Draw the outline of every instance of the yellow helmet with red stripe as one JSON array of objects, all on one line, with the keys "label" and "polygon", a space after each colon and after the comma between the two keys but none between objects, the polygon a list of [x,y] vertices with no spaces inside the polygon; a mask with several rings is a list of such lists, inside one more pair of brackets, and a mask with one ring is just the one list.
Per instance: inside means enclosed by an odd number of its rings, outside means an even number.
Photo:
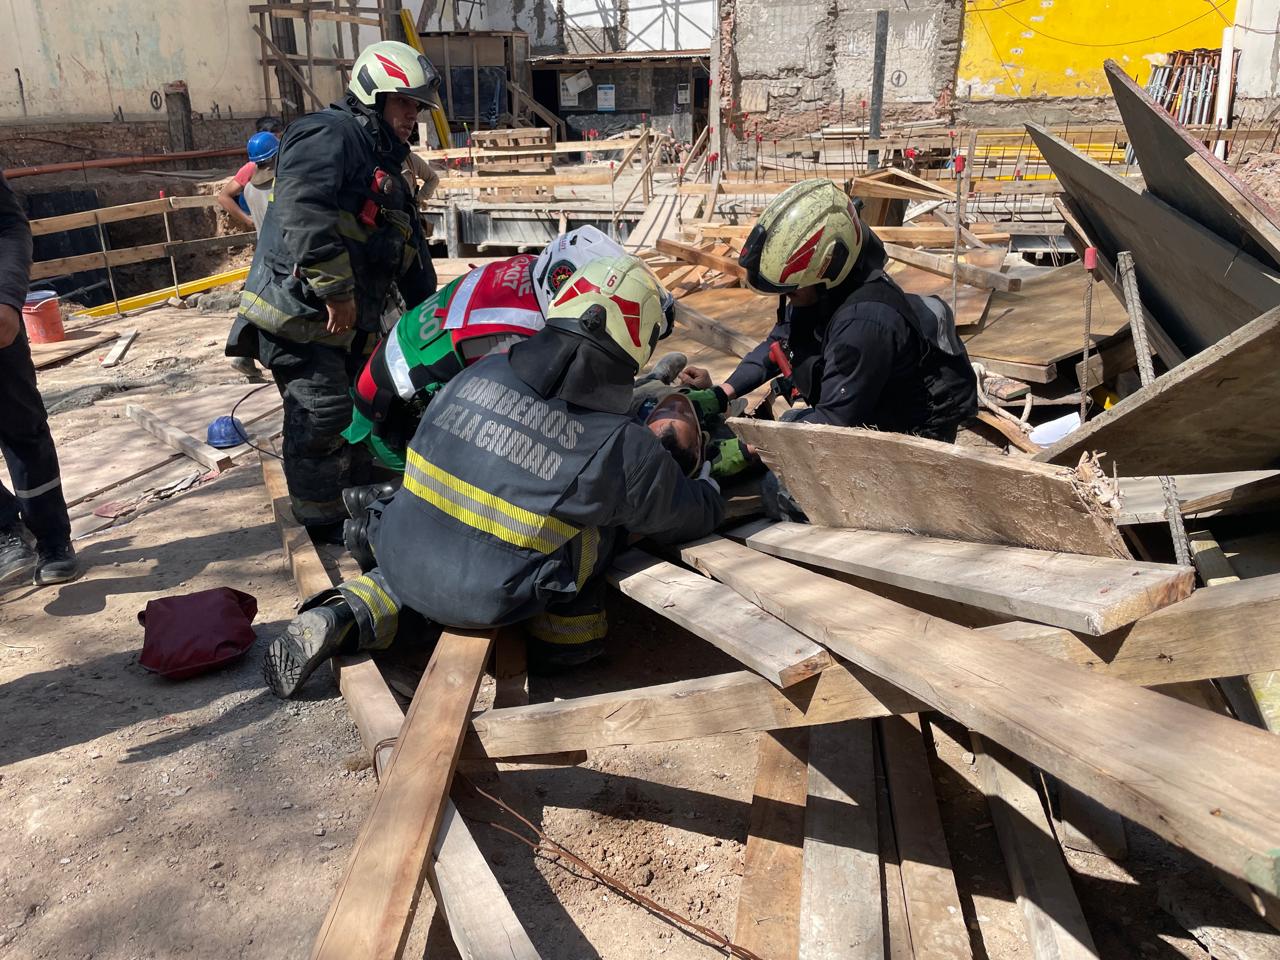
[{"label": "yellow helmet with red stripe", "polygon": [[615,353],[620,349],[634,364],[637,371],[647,363],[658,341],[670,333],[671,326],[664,305],[665,291],[643,261],[631,255],[598,258],[583,265],[561,286],[546,315],[547,325],[585,336],[607,346]]},{"label": "yellow helmet with red stripe", "polygon": [[758,292],[766,294],[786,294],[803,287],[821,285],[829,288],[839,285],[848,276],[862,249],[864,231],[851,200],[836,184],[827,179],[810,179],[796,183],[780,194],[764,209],[742,248],[739,261],[745,269],[748,284]]}]

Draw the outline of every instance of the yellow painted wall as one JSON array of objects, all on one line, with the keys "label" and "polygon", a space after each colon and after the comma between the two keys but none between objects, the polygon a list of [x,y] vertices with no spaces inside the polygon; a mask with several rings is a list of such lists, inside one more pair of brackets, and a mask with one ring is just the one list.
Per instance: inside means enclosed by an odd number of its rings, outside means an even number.
[{"label": "yellow painted wall", "polygon": [[966,0],[963,42],[957,77],[957,97],[978,100],[1001,98],[1109,96],[1110,91],[1101,66],[1106,58],[1116,59],[1142,85],[1148,80],[1153,59],[1161,63],[1160,55],[1173,50],[1221,46],[1223,28],[1234,21],[1236,0]]}]

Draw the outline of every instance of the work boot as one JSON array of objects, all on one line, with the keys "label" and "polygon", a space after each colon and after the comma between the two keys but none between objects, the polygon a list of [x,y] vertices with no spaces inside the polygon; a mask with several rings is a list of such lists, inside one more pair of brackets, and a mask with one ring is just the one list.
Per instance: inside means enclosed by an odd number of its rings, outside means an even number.
[{"label": "work boot", "polygon": [[542,676],[556,675],[581,666],[604,655],[605,651],[605,644],[603,639],[592,640],[580,643],[564,644],[549,643],[532,636],[528,638],[527,655],[527,669],[530,674]]},{"label": "work boot", "polygon": [[349,516],[353,519],[361,519],[371,505],[380,500],[389,498],[394,495],[399,488],[399,482],[387,482],[349,487],[342,491],[342,499]]},{"label": "work boot", "polygon": [[17,521],[11,526],[0,530],[0,588],[21,582],[30,582],[37,559],[32,543],[33,539],[21,521]]},{"label": "work boot", "polygon": [[367,573],[378,565],[368,538],[368,517],[367,513],[343,522],[343,542],[348,552],[360,567],[361,573]]},{"label": "work boot", "polygon": [[263,381],[264,379],[253,359],[249,357],[233,357],[230,361],[231,367],[238,373],[253,381]]},{"label": "work boot", "polygon": [[272,641],[264,657],[263,671],[267,686],[279,697],[287,699],[293,697],[304,682],[322,663],[341,652],[357,627],[355,616],[345,600],[336,598],[323,605],[307,610],[293,619],[282,634]]},{"label": "work boot", "polygon": [[76,578],[80,571],[75,552],[69,540],[51,545],[39,544],[37,550],[38,556],[35,567],[34,584],[39,585],[48,585],[68,582]]},{"label": "work boot", "polygon": [[343,545],[343,520],[335,520],[327,523],[320,523],[306,524],[305,528],[313,541],[318,544],[337,545]]},{"label": "work boot", "polygon": [[687,358],[685,354],[678,352],[669,352],[656,361],[649,372],[638,379],[636,383],[643,383],[658,380],[668,385],[675,381],[679,375],[687,365]]}]

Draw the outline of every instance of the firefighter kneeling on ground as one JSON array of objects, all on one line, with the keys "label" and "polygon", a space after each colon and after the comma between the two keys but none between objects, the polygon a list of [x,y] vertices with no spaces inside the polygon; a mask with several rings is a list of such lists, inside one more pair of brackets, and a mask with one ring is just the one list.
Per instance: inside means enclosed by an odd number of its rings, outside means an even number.
[{"label": "firefighter kneeling on ground", "polygon": [[376,335],[394,283],[407,305],[417,305],[435,291],[436,279],[412,195],[401,174],[419,110],[433,105],[438,79],[428,60],[406,44],[386,40],[367,47],[355,61],[347,96],[340,102],[292,123],[280,147],[274,190],[226,352],[230,356],[256,357],[271,371],[284,400],[283,462],[294,516],[320,539],[337,541],[345,513],[340,493],[352,483],[352,450],[341,437],[351,418],[350,378],[359,370],[368,336]]},{"label": "firefighter kneeling on ground", "polygon": [[[699,399],[722,410],[733,400],[791,369],[783,394],[789,399],[792,386],[809,406],[786,412],[783,420],[878,429],[954,443],[958,427],[977,412],[976,380],[948,305],[939,298],[905,294],[885,272],[886,254],[878,237],[860,222],[850,198],[828,179],[809,179],[789,187],[765,208],[739,254],[748,285],[761,294],[778,296],[778,322],[766,340],[749,353],[724,383],[714,387],[706,370],[689,366],[681,381],[700,390]],[[771,472],[761,486],[768,514],[800,519],[804,516]]]},{"label": "firefighter kneeling on ground", "polygon": [[663,290],[642,262],[631,256],[594,260],[569,278],[547,312],[545,329],[501,354],[488,355],[457,375],[434,398],[407,451],[404,485],[386,506],[371,534],[379,567],[313,600],[268,647],[264,668],[267,683],[278,696],[291,697],[320,663],[342,651],[385,647],[394,640],[402,617],[475,630],[525,621],[530,634],[530,670],[552,672],[585,663],[604,652],[603,575],[630,533],[674,543],[707,535],[721,522],[724,507],[710,475],[688,478],[652,434],[629,416],[634,379],[670,327],[662,306]]},{"label": "firefighter kneeling on ground", "polygon": [[[488,354],[504,351],[543,328],[545,313],[568,277],[596,258],[628,256],[620,244],[589,224],[557,237],[536,257],[523,254],[473,269],[403,316],[375,350],[356,379],[352,423],[343,434],[350,443],[365,445],[377,464],[393,474],[404,474],[406,447],[430,401],[455,375]],[[663,371],[640,378],[631,412],[654,433],[687,473],[701,467],[707,442],[715,445],[712,476],[721,481],[749,465],[738,454],[742,448],[720,424],[700,422],[700,410],[674,396],[688,392],[667,385],[684,366],[683,355],[670,355],[659,363]],[[382,502],[399,488],[399,479],[346,489],[342,496],[351,518],[344,525],[344,545],[365,571],[377,565],[367,540],[371,513],[379,514]],[[673,311],[674,299],[663,290],[663,314]]]}]

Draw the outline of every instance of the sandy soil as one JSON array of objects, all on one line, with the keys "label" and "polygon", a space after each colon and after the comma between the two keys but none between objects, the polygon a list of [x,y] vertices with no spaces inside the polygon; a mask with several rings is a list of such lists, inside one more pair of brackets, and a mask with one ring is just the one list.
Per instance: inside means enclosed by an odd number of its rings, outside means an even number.
[{"label": "sandy soil", "polygon": [[[86,576],[62,588],[18,588],[0,600],[0,851],[0,958],[278,958],[305,955],[333,893],[376,785],[357,734],[327,672],[316,676],[299,702],[278,702],[262,686],[258,667],[265,641],[291,617],[296,601],[255,463],[248,463],[78,542]],[[707,926],[732,934],[754,774],[754,736],[745,733],[683,743],[595,751],[580,768],[522,769],[476,778],[591,863]],[[693,960],[721,955],[604,888],[532,853],[485,822],[502,817],[490,803],[474,796],[459,799],[477,839],[537,947],[547,959],[663,957]],[[40,374],[59,443],[69,444],[120,412],[102,400],[134,389],[147,396],[236,381],[220,351],[230,314],[165,309],[110,325],[144,330],[123,366],[104,372],[96,352]],[[937,788],[976,957],[1031,957],[961,730],[944,720],[934,737]],[[138,666],[142,630],[135,617],[149,599],[225,585],[258,598],[257,645],[232,668],[180,684],[159,680]],[[1105,958],[1204,956],[1154,904],[1154,886],[1134,884],[1186,867],[1160,840],[1131,830],[1132,857],[1122,869],[1099,857],[1071,854],[1080,893]],[[612,611],[611,659],[564,678],[532,682],[534,700],[578,696],[736,669],[719,651],[620,598]],[[407,956],[457,956],[427,893]]]}]

